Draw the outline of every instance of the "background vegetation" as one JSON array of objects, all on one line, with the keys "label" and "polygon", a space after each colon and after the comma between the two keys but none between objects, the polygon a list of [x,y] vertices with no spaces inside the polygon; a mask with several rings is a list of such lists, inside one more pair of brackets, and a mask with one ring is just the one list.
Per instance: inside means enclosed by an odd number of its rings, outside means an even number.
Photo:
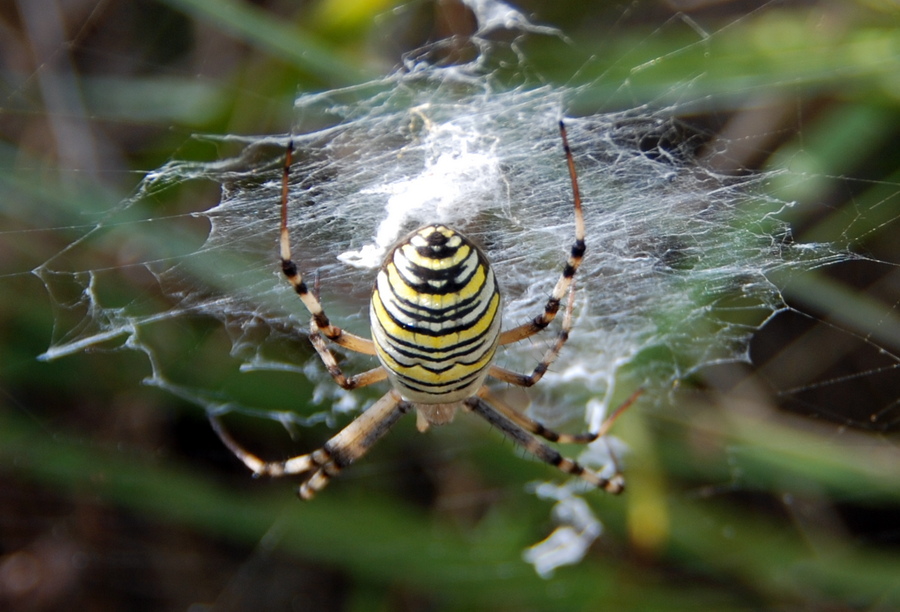
[{"label": "background vegetation", "polygon": [[[363,610],[828,609],[890,610],[900,607],[900,417],[898,227],[900,216],[900,17],[893,2],[520,2],[523,12],[565,31],[571,45],[528,42],[524,48],[536,75],[550,83],[593,83],[573,104],[573,114],[683,101],[688,82],[692,84],[682,118],[703,134],[707,162],[734,169],[789,169],[773,186],[780,198],[797,201],[792,219],[799,240],[829,240],[869,257],[789,279],[784,295],[799,310],[774,317],[757,336],[751,348],[754,366],[711,366],[664,409],[637,406],[617,431],[631,445],[626,496],[590,498],[608,529],[583,562],[542,581],[520,558],[523,548],[549,534],[548,504],[522,492],[522,483],[546,475],[545,466],[523,460],[483,428],[463,426],[419,437],[409,421],[314,503],[300,505],[285,482],[253,481],[219,445],[200,410],[139,382],[150,372],[142,355],[129,351],[92,352],[47,363],[35,359],[48,347],[65,295],[48,296],[43,283],[28,272],[52,257],[131,192],[145,173],[172,159],[215,159],[225,152],[190,135],[283,133],[291,126],[294,95],[348,85],[386,73],[422,43],[471,30],[472,19],[458,2],[171,0],[127,2],[25,0],[0,6],[0,287],[0,608],[22,610]],[[188,374],[210,379],[228,372],[228,342],[199,320],[172,343]],[[189,183],[148,204],[167,216],[206,208],[219,198],[215,186]],[[118,268],[131,261],[130,245],[102,245],[69,263],[65,253],[54,262],[63,269]],[[302,385],[245,390],[294,399],[304,391]],[[124,296],[146,293],[152,284],[137,274],[121,287]]]}]

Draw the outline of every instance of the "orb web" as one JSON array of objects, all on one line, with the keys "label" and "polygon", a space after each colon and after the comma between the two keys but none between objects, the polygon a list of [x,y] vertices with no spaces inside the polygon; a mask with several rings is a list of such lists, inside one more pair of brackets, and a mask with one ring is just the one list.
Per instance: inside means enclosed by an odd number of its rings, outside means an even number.
[{"label": "orb web", "polygon": [[[777,173],[734,176],[697,161],[697,144],[676,117],[681,106],[654,105],[590,116],[570,116],[569,107],[583,92],[581,88],[534,84],[510,87],[502,83],[493,56],[504,49],[523,62],[521,50],[476,37],[476,59],[452,66],[433,61],[434,48],[410,56],[400,71],[356,87],[301,96],[296,100],[296,127],[289,133],[263,137],[205,136],[209,141],[242,148],[234,157],[207,163],[173,161],[147,176],[135,197],[99,221],[83,240],[123,236],[149,252],[127,266],[148,274],[164,297],[116,303],[103,286],[105,268],[58,271],[59,256],[37,269],[58,309],[58,327],[44,358],[55,358],[92,348],[113,346],[144,352],[152,369],[146,381],[214,413],[239,412],[298,428],[363,408],[372,396],[339,390],[304,341],[309,316],[280,274],[277,251],[281,165],[288,141],[296,146],[290,184],[289,221],[296,262],[315,286],[331,319],[352,332],[367,336],[367,304],[375,271],[388,247],[411,229],[428,222],[449,224],[481,245],[493,265],[504,296],[506,329],[539,314],[559,275],[574,234],[571,185],[556,124],[565,120],[584,204],[587,253],[577,278],[574,330],[561,356],[530,396],[530,413],[553,427],[573,424],[595,430],[618,399],[641,387],[648,401],[661,405],[669,390],[701,368],[728,361],[747,361],[750,336],[787,305],[773,279],[855,257],[828,244],[796,244],[782,216],[792,203],[772,196],[769,187],[785,178]],[[207,318],[227,331],[230,352],[242,372],[291,372],[314,384],[308,408],[265,406],[192,381],[159,343],[155,330],[159,323],[194,317]],[[192,215],[209,229],[207,234],[173,232],[184,218],[143,213],[142,204],[166,189],[199,179],[221,185],[220,202]],[[566,523],[554,536],[551,561],[537,548],[526,556],[545,575],[578,558],[601,529],[585,517],[572,491],[544,495],[578,511],[578,530]],[[497,363],[509,369],[530,372],[554,337],[552,333],[502,349]],[[608,467],[609,456],[592,447],[584,457],[594,468]],[[362,356],[344,355],[348,372],[373,366]],[[555,35],[553,31],[521,27],[535,35]]]}]

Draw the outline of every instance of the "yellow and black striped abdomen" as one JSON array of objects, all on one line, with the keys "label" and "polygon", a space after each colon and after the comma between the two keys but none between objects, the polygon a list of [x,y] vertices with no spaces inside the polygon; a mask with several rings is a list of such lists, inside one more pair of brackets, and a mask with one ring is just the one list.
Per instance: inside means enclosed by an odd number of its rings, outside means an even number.
[{"label": "yellow and black striped abdomen", "polygon": [[407,400],[424,404],[456,403],[473,395],[483,382],[494,356],[500,332],[500,296],[493,272],[484,255],[464,236],[443,225],[421,227],[399,243],[389,252],[377,277],[370,308],[372,335],[378,356],[395,388]]}]

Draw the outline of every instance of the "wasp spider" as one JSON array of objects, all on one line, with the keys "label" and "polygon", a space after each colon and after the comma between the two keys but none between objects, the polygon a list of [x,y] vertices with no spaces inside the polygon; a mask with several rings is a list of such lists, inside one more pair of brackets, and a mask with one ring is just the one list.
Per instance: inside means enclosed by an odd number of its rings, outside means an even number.
[{"label": "wasp spider", "polygon": [[[298,491],[300,498],[310,499],[342,470],[364,455],[403,414],[415,409],[419,431],[450,422],[459,408],[479,415],[538,458],[613,494],[623,491],[622,477],[607,479],[567,458],[535,437],[559,443],[589,443],[601,437],[617,415],[637,398],[637,392],[607,420],[598,432],[573,435],[556,433],[510,407],[490,392],[484,381],[488,376],[517,386],[530,387],[540,380],[565,344],[571,328],[575,276],[585,252],[585,229],[575,167],[562,121],[560,131],[573,190],[575,238],[565,266],[541,314],[525,324],[501,332],[501,297],[490,263],[476,245],[453,229],[440,224],[423,226],[402,239],[389,251],[376,278],[370,305],[371,341],[332,325],[315,293],[311,292],[292,258],[287,221],[288,188],[293,145],[288,146],[283,171],[281,201],[280,250],[282,271],[311,315],[309,338],[337,385],[350,390],[388,379],[392,389],[316,451],[281,461],[264,461],[240,447],[213,415],[211,423],[225,445],[256,475],[310,474]],[[557,339],[530,374],[515,373],[492,363],[497,347],[525,339],[545,329],[555,318],[565,296],[567,301]],[[381,366],[349,377],[343,372],[325,339],[351,351],[377,356]]]}]

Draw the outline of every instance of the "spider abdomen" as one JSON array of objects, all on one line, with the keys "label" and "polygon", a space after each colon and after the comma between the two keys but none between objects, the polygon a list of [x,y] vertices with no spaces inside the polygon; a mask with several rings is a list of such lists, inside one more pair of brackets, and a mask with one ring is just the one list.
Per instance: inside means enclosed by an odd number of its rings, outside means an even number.
[{"label": "spider abdomen", "polygon": [[388,372],[391,382],[404,399],[421,404],[447,404],[461,401],[473,395],[483,382],[494,356],[500,332],[500,295],[490,264],[478,248],[464,236],[442,225],[431,225],[418,229],[400,242],[389,252],[377,277],[371,301],[370,315],[373,339],[379,359]]}]

